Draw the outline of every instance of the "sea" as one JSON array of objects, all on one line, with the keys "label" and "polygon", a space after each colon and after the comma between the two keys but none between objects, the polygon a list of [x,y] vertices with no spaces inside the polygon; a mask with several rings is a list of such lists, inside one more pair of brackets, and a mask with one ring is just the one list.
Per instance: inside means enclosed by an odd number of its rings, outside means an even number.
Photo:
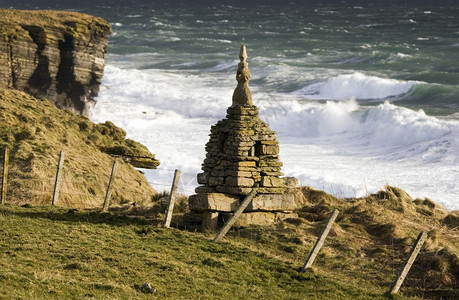
[{"label": "sea", "polygon": [[240,46],[246,44],[251,75],[250,85],[254,104],[259,107],[261,118],[277,133],[284,175],[296,177],[302,185],[311,186],[339,197],[358,197],[379,191],[387,185],[399,187],[415,198],[430,198],[450,210],[459,210],[459,6],[457,1],[350,0],[268,1],[170,0],[166,1],[108,0],[93,1],[21,0],[0,0],[0,7],[26,9],[57,9],[83,12],[104,18],[111,24],[113,31],[109,41],[105,70],[97,102],[90,110],[90,119],[95,122],[111,121],[126,130],[127,137],[145,144],[162,163],[157,170],[142,170],[155,189],[169,190],[175,168],[182,171],[179,191],[188,195],[193,193],[205,154],[205,145],[209,138],[210,127],[225,116],[227,107],[231,106]]}]

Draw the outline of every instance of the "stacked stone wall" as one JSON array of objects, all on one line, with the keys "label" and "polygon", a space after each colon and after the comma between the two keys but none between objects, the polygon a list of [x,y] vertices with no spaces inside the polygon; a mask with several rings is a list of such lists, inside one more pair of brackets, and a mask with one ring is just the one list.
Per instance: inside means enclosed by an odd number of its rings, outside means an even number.
[{"label": "stacked stone wall", "polygon": [[276,135],[265,122],[260,119],[258,108],[252,104],[251,96],[248,82],[250,75],[246,59],[245,47],[242,46],[237,74],[238,85],[233,96],[233,105],[228,108],[226,118],[211,127],[209,140],[205,147],[206,157],[202,165],[203,172],[198,174],[197,179],[200,186],[196,188],[196,195],[189,196],[189,206],[191,211],[201,215],[203,229],[215,230],[219,222],[223,222],[237,209],[241,202],[254,188],[257,194],[234,226],[245,226],[249,224],[255,224],[266,225],[295,215],[293,211],[295,207],[294,195],[288,192],[281,169],[283,165],[279,158],[279,144]]}]

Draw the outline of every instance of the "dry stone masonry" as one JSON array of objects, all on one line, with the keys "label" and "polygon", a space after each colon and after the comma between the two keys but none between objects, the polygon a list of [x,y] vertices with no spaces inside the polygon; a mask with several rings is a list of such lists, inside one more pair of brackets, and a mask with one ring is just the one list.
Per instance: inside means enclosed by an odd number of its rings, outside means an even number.
[{"label": "dry stone masonry", "polygon": [[248,83],[251,75],[246,60],[247,56],[244,44],[240,52],[236,78],[238,83],[233,95],[232,104],[227,110],[227,117],[211,127],[210,138],[205,148],[207,153],[202,166],[203,172],[198,174],[197,179],[200,186],[196,188],[196,194],[189,197],[189,206],[191,211],[202,213],[203,218],[202,225],[204,229],[215,230],[219,219],[223,222],[230,217],[244,198],[255,187],[258,193],[234,226],[244,226],[250,224],[269,224],[281,219],[293,216],[292,212],[295,207],[294,194],[288,193],[281,170],[282,164],[279,158],[279,144],[276,138],[276,134],[259,116],[258,108],[252,104],[252,98]]}]

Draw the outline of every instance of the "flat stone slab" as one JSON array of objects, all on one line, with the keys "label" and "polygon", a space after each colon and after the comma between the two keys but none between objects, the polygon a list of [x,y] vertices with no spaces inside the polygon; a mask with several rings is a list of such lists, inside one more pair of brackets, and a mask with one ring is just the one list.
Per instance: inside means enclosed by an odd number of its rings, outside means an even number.
[{"label": "flat stone slab", "polygon": [[236,210],[240,203],[240,197],[236,195],[227,194],[221,193],[207,193],[205,194],[197,194],[189,196],[189,207],[191,211],[214,211],[231,212]]},{"label": "flat stone slab", "polygon": [[240,177],[228,176],[227,178],[226,176],[225,184],[229,186],[238,187],[252,187],[254,184],[254,179],[245,177]]},{"label": "flat stone slab", "polygon": [[218,192],[231,194],[238,195],[248,195],[252,190],[252,188],[246,187],[237,187],[221,186],[217,186],[215,187],[217,191]]},{"label": "flat stone slab", "polygon": [[273,176],[261,176],[261,186],[264,187],[285,187],[285,181],[281,178]]},{"label": "flat stone slab", "polygon": [[[244,213],[238,218],[233,227],[245,227],[251,225],[268,225],[284,220],[288,218],[296,218],[299,216],[295,213],[271,212],[250,212],[248,213]],[[222,213],[222,220],[226,223],[232,215],[231,213]]]},{"label": "flat stone slab", "polygon": [[202,193],[215,193],[216,191],[216,189],[211,187],[201,186],[199,186],[195,188],[195,193],[201,194]]},{"label": "flat stone slab", "polygon": [[284,193],[286,194],[258,194],[252,201],[245,210],[246,212],[253,211],[291,211],[295,209],[295,199],[294,194]]}]

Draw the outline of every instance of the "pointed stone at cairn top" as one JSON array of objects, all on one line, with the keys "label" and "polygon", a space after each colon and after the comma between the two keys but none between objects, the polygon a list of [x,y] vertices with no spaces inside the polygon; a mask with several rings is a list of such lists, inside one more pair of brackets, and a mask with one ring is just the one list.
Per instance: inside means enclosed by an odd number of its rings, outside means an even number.
[{"label": "pointed stone at cairn top", "polygon": [[239,57],[241,62],[246,62],[247,56],[246,47],[245,45],[241,45]]},{"label": "pointed stone at cairn top", "polygon": [[247,57],[246,49],[245,45],[241,45],[239,56],[240,60],[237,71],[236,78],[238,84],[233,94],[232,102],[232,106],[238,105],[241,106],[253,105],[251,92],[249,88],[248,83],[250,79],[251,74],[246,61]]}]

